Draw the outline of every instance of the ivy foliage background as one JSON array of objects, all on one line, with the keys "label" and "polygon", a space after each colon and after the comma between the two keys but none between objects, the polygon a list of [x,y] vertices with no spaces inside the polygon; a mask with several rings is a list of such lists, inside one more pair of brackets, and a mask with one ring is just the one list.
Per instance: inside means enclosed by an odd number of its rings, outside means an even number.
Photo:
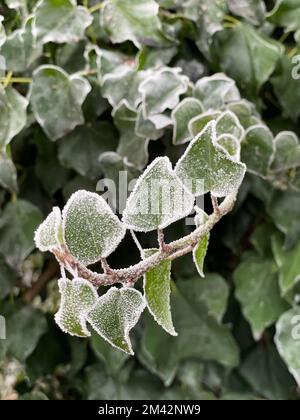
[{"label": "ivy foliage background", "polygon": [[[298,52],[300,48],[300,1],[221,0],[108,0],[104,2],[65,0],[2,0],[0,6],[0,109],[0,314],[6,317],[7,340],[0,340],[0,397],[13,399],[299,399],[300,341],[292,337],[293,320],[299,319],[300,228],[299,145],[300,88]],[[94,192],[98,180],[104,177],[118,181],[119,170],[127,170],[129,179],[136,178],[153,159],[166,154],[174,164],[185,151],[187,143],[210,121],[220,117],[226,111],[218,129],[233,156],[239,152],[236,137],[241,143],[241,160],[247,164],[247,172],[233,213],[226,218],[212,231],[202,279],[188,256],[177,260],[172,267],[172,317],[178,337],[170,337],[145,314],[132,335],[135,357],[131,357],[112,348],[96,334],[87,340],[66,336],[57,328],[53,316],[58,310],[60,297],[58,288],[59,268],[53,257],[35,250],[34,231],[55,205],[62,208],[73,192],[82,189]],[[115,267],[125,267],[139,260],[138,251],[129,236],[108,261]],[[189,227],[179,222],[166,230],[167,240],[173,240],[189,232]],[[157,247],[155,235],[140,236],[145,248]],[[212,174],[210,188],[218,188]]]}]

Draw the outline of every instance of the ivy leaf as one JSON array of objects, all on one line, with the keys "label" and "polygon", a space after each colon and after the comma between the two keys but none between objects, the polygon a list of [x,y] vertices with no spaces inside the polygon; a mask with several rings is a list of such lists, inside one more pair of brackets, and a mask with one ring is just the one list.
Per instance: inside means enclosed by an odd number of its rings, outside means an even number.
[{"label": "ivy leaf", "polygon": [[204,130],[208,123],[217,119],[221,114],[221,112],[217,111],[208,111],[204,113],[191,119],[189,123],[188,124],[188,129],[192,136],[192,138],[195,137]]},{"label": "ivy leaf", "polygon": [[232,13],[245,19],[250,23],[254,25],[260,25],[264,22],[266,13],[266,6],[262,0],[228,0],[228,4],[229,8]]},{"label": "ivy leaf", "polygon": [[127,203],[126,208],[123,214],[123,220],[127,227],[136,231],[147,232],[157,229],[162,229],[179,220],[187,216],[192,210],[194,202],[194,197],[187,190],[173,171],[171,163],[167,157],[159,157],[150,164],[138,180],[133,191],[129,197]]},{"label": "ivy leaf", "polygon": [[281,299],[278,284],[278,277],[277,268],[274,262],[269,259],[263,259],[255,255],[251,255],[240,264],[234,274],[234,279],[236,287],[236,298],[240,301],[245,318],[249,321],[254,338],[258,341],[266,328],[272,325],[287,308],[287,304]]},{"label": "ivy leaf", "polygon": [[26,110],[28,105],[28,101],[14,89],[10,87],[5,88],[1,85],[0,90],[0,150],[4,151],[6,147],[15,136],[23,129],[26,123],[27,118],[26,114]]},{"label": "ivy leaf", "polygon": [[42,221],[42,215],[39,209],[27,201],[21,200],[8,203],[0,216],[0,248],[3,255],[7,256],[7,262],[12,266],[19,268],[24,259],[27,257],[34,248],[34,233],[35,231]]},{"label": "ivy leaf", "polygon": [[144,298],[140,292],[132,288],[128,288],[118,289],[113,287],[104,295],[99,298],[95,306],[89,313],[87,319],[98,334],[106,340],[113,346],[129,354],[134,355],[129,336],[130,331],[137,323],[146,305]]},{"label": "ivy leaf", "polygon": [[127,158],[127,160],[139,169],[143,169],[148,161],[148,149],[149,139],[140,136],[136,134],[135,130],[137,119],[137,113],[134,109],[130,107],[126,100],[124,100],[114,109],[113,114],[114,122],[120,133],[119,145],[117,149],[117,153],[122,156]]},{"label": "ivy leaf", "polygon": [[17,176],[17,172],[15,166],[12,161],[11,159],[4,155],[0,155],[0,185],[4,188],[8,189],[12,192],[17,193],[18,191]]},{"label": "ivy leaf", "polygon": [[[156,126],[153,122],[157,123],[157,122],[154,118],[154,122],[144,117],[142,106],[140,106],[137,112],[137,116],[135,126],[135,134],[138,136],[149,139],[154,140],[156,140],[163,136],[164,132],[164,129],[169,125],[171,121],[167,118],[163,122],[159,128],[156,128]],[[160,117],[164,117],[164,115],[160,115]]]},{"label": "ivy leaf", "polygon": [[[234,79],[237,83],[250,97],[255,98],[259,88],[267,81],[275,69],[277,63],[282,53],[280,44],[264,35],[251,26],[245,23],[241,23],[231,29],[225,30],[216,34],[214,45],[214,51],[217,56],[221,69],[227,74]],[[239,57],[239,62],[235,61],[237,56]]]},{"label": "ivy leaf", "polygon": [[194,88],[194,96],[200,100],[206,110],[214,110],[218,109],[222,107],[227,103],[228,103],[240,100],[240,94],[238,89],[234,80],[229,78],[225,74],[221,73],[217,73],[212,76],[206,77],[201,78],[196,84]]},{"label": "ivy leaf", "polygon": [[299,29],[300,13],[300,5],[298,0],[277,0],[273,10],[268,14],[268,20],[274,24],[278,26],[286,28],[287,31],[293,31]]},{"label": "ivy leaf", "polygon": [[77,5],[74,0],[41,0],[37,5],[35,12],[34,31],[38,40],[43,42],[44,44],[49,42],[60,43],[73,43],[77,42],[84,37],[85,29],[92,23],[93,19],[86,8]]},{"label": "ivy leaf", "polygon": [[86,265],[92,264],[109,255],[113,252],[122,240],[125,234],[125,227],[119,220],[102,197],[97,194],[81,190],[73,194],[69,200],[63,211],[63,229],[65,242],[71,254],[81,262]]},{"label": "ivy leaf", "polygon": [[294,377],[299,387],[300,384],[300,363],[299,359],[300,345],[300,336],[299,331],[300,315],[300,311],[298,306],[286,312],[281,316],[276,325],[276,331],[275,342],[278,350],[281,356],[285,362],[290,372]]},{"label": "ivy leaf", "polygon": [[[166,332],[174,336],[178,336],[174,328],[172,320],[170,304],[171,284],[171,261],[166,260],[161,262],[158,266],[148,270],[144,277],[144,294],[147,304],[148,309],[155,320]],[[144,250],[144,258],[148,257],[154,254],[158,250],[154,249]]]},{"label": "ivy leaf", "polygon": [[81,107],[87,95],[91,89],[90,85],[87,80],[78,76],[70,76],[58,67],[50,65],[40,67],[35,70],[33,80],[31,91],[30,100],[35,117],[47,135],[52,140],[57,140],[71,131],[77,126],[84,123],[84,119]]},{"label": "ivy leaf", "polygon": [[180,74],[181,69],[177,68],[162,68],[151,75],[140,84],[139,89],[142,95],[144,117],[147,117],[163,113],[166,109],[174,109],[179,102],[180,95],[184,94],[188,88],[188,78],[185,76]]},{"label": "ivy leaf", "polygon": [[193,253],[193,259],[198,272],[201,277],[205,277],[203,269],[204,265],[204,262],[208,247],[209,243],[209,238],[210,236],[211,235],[207,234],[203,236],[203,237],[199,242],[197,246],[194,248]]},{"label": "ivy leaf", "polygon": [[188,128],[189,122],[203,112],[203,108],[201,102],[195,98],[186,98],[172,111],[172,117],[174,125],[173,138],[173,144],[176,145],[183,144],[193,138]]},{"label": "ivy leaf", "polygon": [[280,234],[272,235],[272,248],[274,255],[279,271],[279,283],[282,294],[284,297],[300,280],[300,266],[299,262],[300,248],[300,242],[297,243],[293,248],[289,250],[285,249],[284,242]]},{"label": "ivy leaf", "polygon": [[262,125],[257,125],[249,128],[246,132],[245,138],[242,142],[241,146],[241,159],[247,166],[248,173],[249,172],[259,176],[266,177],[270,168],[270,166],[274,156],[274,143],[273,136],[271,132],[266,126]]},{"label": "ivy leaf", "polygon": [[0,256],[0,282],[1,286],[0,293],[0,299],[4,300],[9,294],[13,292],[13,288],[15,287],[17,283],[18,277],[17,273],[8,265],[2,256]]},{"label": "ivy leaf", "polygon": [[[190,144],[184,154],[177,163],[175,171],[178,176],[195,195],[199,195],[211,191],[211,193],[217,197],[223,197],[238,189],[243,179],[246,169],[245,165],[238,162],[234,162],[227,152],[216,143],[216,122],[212,121],[206,127]],[[199,181],[203,180],[203,184],[200,185]]]},{"label": "ivy leaf", "polygon": [[272,171],[277,172],[286,171],[290,169],[296,168],[300,166],[300,151],[299,138],[295,133],[286,131],[278,134],[274,141],[275,153],[273,162],[271,167]]},{"label": "ivy leaf", "polygon": [[234,161],[240,161],[241,149],[240,143],[235,137],[230,134],[224,134],[217,138],[217,142],[219,146],[220,146],[231,156]]},{"label": "ivy leaf", "polygon": [[244,130],[239,121],[239,120],[235,114],[229,110],[221,114],[218,118],[216,122],[216,125],[217,137],[219,137],[225,134],[229,134],[236,138],[237,140],[241,141],[244,135]]},{"label": "ivy leaf", "polygon": [[61,301],[59,310],[55,316],[55,321],[64,332],[76,337],[87,337],[91,335],[87,328],[86,323],[86,318],[89,311],[95,306],[98,296],[96,290],[88,281],[80,278],[76,278],[71,281],[67,279],[60,279],[58,283],[61,295]]},{"label": "ivy leaf", "polygon": [[160,45],[164,42],[164,38],[161,32],[161,24],[158,16],[159,6],[157,2],[152,0],[106,0],[101,15],[101,23],[104,27],[109,35],[112,42],[115,43],[121,43],[128,40],[132,41],[139,49],[142,44],[149,45]]},{"label": "ivy leaf", "polygon": [[54,207],[52,211],[45,220],[39,227],[35,233],[35,243],[37,248],[44,252],[49,251],[58,245],[62,242],[61,212],[58,207]]}]

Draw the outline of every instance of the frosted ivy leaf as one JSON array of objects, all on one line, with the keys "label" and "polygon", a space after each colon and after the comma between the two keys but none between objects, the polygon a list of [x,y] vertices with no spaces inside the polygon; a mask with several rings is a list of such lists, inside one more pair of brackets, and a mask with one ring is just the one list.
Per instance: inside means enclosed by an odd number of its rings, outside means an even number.
[{"label": "frosted ivy leaf", "polygon": [[114,110],[112,114],[114,119],[114,122],[120,134],[119,143],[117,153],[122,156],[126,157],[128,161],[138,168],[143,169],[148,161],[148,149],[149,139],[140,136],[136,134],[135,130],[137,118],[137,113],[135,109],[130,107],[126,100],[123,100]]},{"label": "frosted ivy leaf", "polygon": [[102,95],[108,100],[110,104],[114,107],[118,106],[122,100],[126,100],[131,107],[136,108],[141,101],[142,100],[142,96],[138,89],[138,88],[141,83],[147,76],[150,72],[141,71],[137,71],[131,67],[125,66],[121,71],[117,68],[114,72],[106,74],[103,78],[102,83]]},{"label": "frosted ivy leaf", "polygon": [[217,109],[222,107],[227,103],[236,101],[241,100],[239,91],[233,79],[231,79],[222,73],[218,73],[212,76],[206,77],[199,80],[196,84],[194,90],[194,96],[200,100],[206,110],[213,109]]},{"label": "frosted ivy leaf", "polygon": [[226,108],[237,116],[242,126],[246,129],[254,125],[258,125],[260,122],[259,116],[256,112],[254,104],[244,99],[239,101],[227,104]]},{"label": "frosted ivy leaf", "polygon": [[155,115],[149,115],[148,117],[149,121],[153,123],[154,127],[158,130],[160,130],[167,127],[168,126],[172,126],[172,120],[168,115],[162,114],[159,114]]},{"label": "frosted ivy leaf", "polygon": [[[99,70],[100,80],[103,81],[104,76],[109,75],[107,74],[117,72],[119,73],[129,69],[130,68],[135,65],[133,58],[122,53],[118,51],[99,48],[97,45],[93,44],[87,46],[84,54],[86,59],[89,64],[91,58],[89,57],[92,52],[96,55],[96,66]],[[129,62],[132,61],[132,63]]]},{"label": "frosted ivy leaf", "polygon": [[134,189],[128,199],[126,208],[123,214],[123,220],[127,227],[136,231],[147,232],[157,229],[162,229],[179,220],[187,216],[192,210],[194,202],[194,197],[185,187],[173,171],[171,163],[167,157],[158,157],[147,168],[137,181]]},{"label": "frosted ivy leaf", "polygon": [[294,132],[284,131],[279,133],[276,137],[274,141],[275,152],[273,161],[271,167],[272,171],[278,172],[283,171],[290,170],[288,169],[296,168],[300,166],[300,151],[299,138]]},{"label": "frosted ivy leaf", "polygon": [[[216,137],[216,122],[212,120],[206,127],[189,145],[184,154],[176,164],[175,171],[178,176],[195,195],[201,195],[209,191],[217,197],[223,197],[238,189],[245,175],[246,167],[243,163],[235,162],[225,150],[218,145]],[[203,184],[199,190],[199,180],[203,180]]]},{"label": "frosted ivy leaf", "polygon": [[201,132],[202,132],[209,122],[210,122],[217,119],[221,114],[221,112],[217,111],[207,111],[209,112],[202,113],[202,114],[191,119],[189,123],[188,124],[188,129],[192,137],[193,138],[199,134]]},{"label": "frosted ivy leaf", "polygon": [[162,68],[151,75],[139,85],[139,90],[142,95],[144,116],[146,117],[158,114],[162,114],[166,109],[174,109],[177,105],[179,103],[180,95],[184,94],[187,90],[189,81],[187,77],[180,74],[181,69],[177,68]]},{"label": "frosted ivy leaf", "polygon": [[241,159],[247,166],[247,170],[251,173],[264,177],[267,176],[274,154],[274,145],[273,136],[270,130],[264,125],[260,124],[249,128],[246,132],[244,139],[241,144]]},{"label": "frosted ivy leaf", "polygon": [[[203,236],[199,241],[196,247],[194,248],[193,253],[193,260],[198,272],[200,276],[204,278],[205,276],[203,268],[204,268],[204,262],[208,248],[210,236],[209,232]],[[201,209],[197,209],[197,214],[195,218],[195,222],[197,227],[198,227],[206,222],[208,218],[207,214],[202,210]]]},{"label": "frosted ivy leaf", "polygon": [[0,151],[5,149],[12,139],[16,135],[23,129],[26,123],[27,117],[26,110],[28,105],[28,101],[14,89],[10,87],[5,88],[2,86],[0,86]]},{"label": "frosted ivy leaf", "polygon": [[203,108],[201,102],[195,98],[186,98],[179,103],[177,107],[173,110],[172,114],[172,118],[174,126],[173,135],[173,145],[183,144],[193,138],[188,128],[189,121],[203,113]]},{"label": "frosted ivy leaf", "polygon": [[45,220],[39,227],[35,233],[35,243],[37,248],[43,252],[50,251],[62,242],[61,212],[58,207],[54,207],[52,211]]},{"label": "frosted ivy leaf", "polygon": [[234,159],[232,160],[238,161],[240,160],[241,148],[240,142],[232,135],[228,134],[224,134],[219,137],[218,136],[217,142],[221,147],[227,151],[229,155]]},{"label": "frosted ivy leaf", "polygon": [[[167,332],[171,335],[178,336],[174,328],[171,313],[170,303],[171,283],[171,261],[167,260],[164,260],[157,266],[147,271],[147,272],[144,276],[144,295],[147,303],[147,307],[157,323]],[[158,251],[157,249],[148,249],[144,251],[144,257],[146,258],[152,255]]]},{"label": "frosted ivy leaf", "polygon": [[161,24],[158,15],[159,7],[158,3],[152,0],[106,0],[101,15],[101,25],[105,28],[113,43],[121,43],[128,40],[132,41],[139,49],[142,44],[151,45],[160,45],[164,42],[164,38],[161,32]]},{"label": "frosted ivy leaf", "polygon": [[240,123],[239,119],[237,117],[233,112],[229,111],[225,111],[225,112],[221,114],[218,118],[216,123],[217,137],[219,137],[224,134],[229,134],[236,138],[236,139],[241,141],[244,135],[244,129]]},{"label": "frosted ivy leaf", "polygon": [[102,197],[95,193],[80,190],[73,194],[66,205],[63,211],[63,229],[65,242],[71,254],[79,260],[82,264],[88,265],[96,262],[110,255],[116,248],[122,240],[125,234],[125,227],[119,220]]},{"label": "frosted ivy leaf", "polygon": [[265,19],[266,11],[266,6],[264,2],[260,0],[229,0],[228,5],[231,12],[235,15],[242,17],[255,26],[259,26],[263,24]]},{"label": "frosted ivy leaf", "polygon": [[299,326],[300,318],[300,309],[298,306],[284,313],[279,319],[276,325],[276,331],[275,340],[276,346],[282,358],[285,362],[290,372],[294,377],[299,387],[300,385],[300,361],[299,357],[300,351]]},{"label": "frosted ivy leaf", "polygon": [[89,82],[85,79],[78,76],[70,76],[62,69],[56,66],[46,65],[36,69],[33,76],[33,81],[31,89],[30,100],[35,118],[51,140],[57,140],[71,131],[77,126],[84,123],[84,119],[81,108],[84,101],[91,88]]},{"label": "frosted ivy leaf", "polygon": [[86,318],[89,311],[95,306],[98,296],[96,290],[88,281],[80,278],[76,278],[71,281],[67,279],[60,279],[58,283],[61,295],[61,301],[59,310],[55,316],[55,321],[64,332],[76,337],[87,337],[91,335],[87,328],[86,323]]},{"label": "frosted ivy leaf", "polygon": [[14,71],[15,72],[22,72],[26,70],[31,64],[41,56],[42,52],[42,45],[37,43],[32,32],[33,20],[31,16],[26,22],[24,27],[15,31],[8,35],[6,41],[1,49],[1,54],[4,58],[6,63],[6,68]]},{"label": "frosted ivy leaf", "polygon": [[41,41],[45,44],[49,42],[60,43],[75,43],[84,38],[85,29],[92,23],[93,18],[86,8],[81,6],[77,6],[77,2],[74,0],[40,0],[35,9],[35,15],[34,32],[38,41]]},{"label": "frosted ivy leaf", "polygon": [[159,129],[157,129],[154,123],[150,120],[144,117],[142,107],[140,106],[137,113],[137,116],[135,128],[135,133],[139,136],[153,140],[156,140],[163,136],[165,126]]},{"label": "frosted ivy leaf", "polygon": [[18,192],[17,175],[17,171],[15,166],[11,158],[4,154],[2,156],[0,152],[0,185],[4,188],[9,190],[9,191],[17,193]]},{"label": "frosted ivy leaf", "polygon": [[88,315],[87,320],[99,335],[107,341],[113,346],[127,353],[132,355],[134,354],[129,335],[130,331],[137,323],[146,305],[145,300],[141,293],[135,289],[131,288],[126,288],[118,289],[113,287],[104,295],[100,297],[95,305]]}]

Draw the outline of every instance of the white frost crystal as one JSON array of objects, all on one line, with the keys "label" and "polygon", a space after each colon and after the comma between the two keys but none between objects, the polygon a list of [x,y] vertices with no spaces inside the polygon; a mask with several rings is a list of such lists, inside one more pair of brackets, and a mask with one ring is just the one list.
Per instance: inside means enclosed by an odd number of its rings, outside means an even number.
[{"label": "white frost crystal", "polygon": [[141,314],[145,308],[146,304],[144,297],[140,292],[132,288],[127,288],[117,289],[116,287],[112,287],[107,293],[99,298],[97,303],[89,313],[87,317],[87,320],[99,335],[107,341],[113,346],[129,354],[134,354],[132,348],[129,336],[131,329],[135,326],[139,319]]},{"label": "white frost crystal", "polygon": [[39,227],[35,233],[35,239],[36,247],[43,252],[49,251],[61,243],[61,237],[60,239],[61,231],[61,212],[58,207],[54,207],[52,211],[45,220]]},{"label": "white frost crystal", "polygon": [[110,255],[116,248],[122,240],[125,234],[126,230],[124,226],[102,197],[95,193],[80,190],[72,195],[63,211],[63,229],[65,242],[71,254],[79,260],[82,264],[88,265],[96,262]]}]

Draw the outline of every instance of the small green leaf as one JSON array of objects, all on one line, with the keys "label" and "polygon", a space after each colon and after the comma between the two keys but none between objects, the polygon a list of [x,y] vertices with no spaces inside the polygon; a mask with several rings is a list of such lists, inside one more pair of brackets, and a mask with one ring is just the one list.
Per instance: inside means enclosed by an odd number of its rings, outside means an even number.
[{"label": "small green leaf", "polygon": [[290,372],[294,377],[299,387],[300,385],[300,361],[299,357],[300,351],[300,307],[296,307],[286,312],[281,316],[276,325],[276,331],[275,342],[278,350],[281,356],[285,362]]},{"label": "small green leaf", "polygon": [[204,113],[191,119],[188,125],[189,132],[190,132],[193,139],[195,137],[204,130],[208,123],[212,121],[217,119],[221,114],[221,112],[219,111],[208,111]]},{"label": "small green leaf", "polygon": [[56,140],[73,130],[76,126],[84,123],[84,119],[81,108],[84,101],[91,88],[89,82],[85,79],[76,75],[70,76],[63,70],[56,66],[48,65],[39,67],[34,71],[30,100],[35,118],[39,123],[47,135],[52,140]]},{"label": "small green leaf", "polygon": [[49,251],[55,247],[58,246],[61,241],[60,239],[61,233],[61,212],[58,207],[54,207],[52,211],[45,220],[39,227],[35,233],[35,241],[37,248],[44,252]]},{"label": "small green leaf", "polygon": [[162,229],[179,220],[187,216],[192,210],[194,202],[194,196],[189,193],[180,180],[173,171],[171,163],[167,157],[159,157],[152,162],[138,180],[133,191],[129,197],[127,203],[126,208],[123,214],[123,220],[127,227],[136,231],[147,232],[157,229]]},{"label": "small green leaf", "polygon": [[275,152],[273,161],[271,167],[272,171],[277,172],[286,171],[290,169],[296,168],[300,166],[300,150],[299,137],[293,132],[285,131],[279,133],[276,137],[274,141]]},{"label": "small green leaf", "polygon": [[[148,308],[157,323],[167,332],[171,335],[176,336],[177,334],[174,328],[171,314],[170,301],[171,287],[170,283],[171,279],[171,261],[167,260],[161,262],[158,266],[148,270],[144,277],[144,293]],[[159,250],[156,249],[148,249],[144,251],[144,256],[145,258],[150,256]]]},{"label": "small green leaf", "polygon": [[239,119],[238,118],[233,112],[228,110],[221,114],[218,118],[216,122],[216,125],[217,137],[219,137],[225,134],[229,134],[236,138],[237,140],[241,141],[244,135],[244,130],[240,123]]},{"label": "small green leaf", "polygon": [[245,165],[239,162],[235,162],[225,150],[216,143],[216,122],[212,120],[205,128],[190,144],[184,154],[177,163],[175,171],[178,176],[195,195],[203,194],[210,191],[217,197],[223,197],[238,189],[244,177],[246,169]]},{"label": "small green leaf", "polygon": [[73,194],[69,200],[63,211],[63,229],[65,242],[71,254],[84,264],[87,265],[94,263],[110,255],[116,248],[122,240],[125,234],[125,228],[116,215],[112,211],[104,199],[97,194],[81,190]]},{"label": "small green leaf", "polygon": [[87,328],[86,323],[86,318],[89,312],[96,303],[98,296],[95,288],[86,280],[80,278],[76,278],[71,281],[67,279],[60,279],[58,283],[61,295],[61,301],[59,310],[55,316],[55,321],[64,332],[76,337],[87,337],[91,335]]},{"label": "small green leaf", "polygon": [[256,26],[261,25],[264,21],[266,13],[266,8],[265,3],[261,0],[228,0],[228,5],[230,10],[234,15],[239,16],[245,19],[250,23]]},{"label": "small green leaf", "polygon": [[104,295],[99,298],[95,306],[89,313],[87,319],[98,334],[106,340],[113,346],[129,354],[134,355],[129,336],[130,331],[137,323],[146,305],[144,298],[140,292],[132,288],[128,288],[118,289],[113,287]]},{"label": "small green leaf", "polygon": [[174,125],[173,138],[173,144],[176,145],[183,144],[192,139],[192,135],[189,131],[188,126],[189,122],[203,112],[203,108],[201,102],[195,98],[186,98],[180,102],[176,108],[172,111],[172,117]]},{"label": "small green leaf", "polygon": [[193,253],[193,259],[198,272],[201,277],[205,277],[204,272],[203,270],[205,257],[208,249],[210,235],[209,233],[205,235],[201,239],[196,247],[194,248]]},{"label": "small green leaf", "polygon": [[217,144],[223,148],[232,158],[235,161],[240,161],[241,149],[240,143],[235,137],[230,134],[224,134],[217,138]]},{"label": "small green leaf", "polygon": [[73,0],[41,0],[37,5],[35,12],[34,31],[38,40],[43,42],[45,44],[49,42],[62,43],[74,43],[85,37],[84,36],[85,29],[92,23],[93,19],[86,8],[81,6],[77,6],[77,2]]},{"label": "small green leaf", "polygon": [[16,193],[18,192],[17,175],[17,171],[15,166],[12,160],[6,156],[0,154],[0,185],[4,188],[8,189],[12,192]]}]

